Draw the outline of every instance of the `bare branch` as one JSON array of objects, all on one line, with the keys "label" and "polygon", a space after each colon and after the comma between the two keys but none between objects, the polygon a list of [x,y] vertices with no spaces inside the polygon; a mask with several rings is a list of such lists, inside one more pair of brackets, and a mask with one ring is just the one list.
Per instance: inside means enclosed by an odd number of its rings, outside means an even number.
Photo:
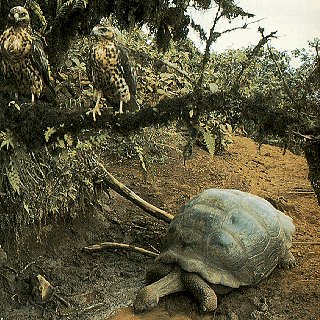
[{"label": "bare branch", "polygon": [[268,42],[270,38],[275,38],[276,36],[277,31],[271,32],[269,35],[265,36],[263,34],[264,29],[259,27],[258,30],[261,33],[262,37],[259,41],[257,45],[256,45],[248,56],[247,58],[248,58],[246,62],[242,64],[242,68],[238,75],[238,76],[235,82],[235,90],[239,90],[238,89],[240,85],[240,80],[243,75],[245,70],[249,67],[254,60],[254,59],[258,54],[261,48]]},{"label": "bare branch", "polygon": [[202,64],[200,76],[198,80],[197,85],[199,87],[201,87],[203,82],[205,69],[210,57],[210,50],[212,43],[216,41],[221,35],[220,33],[214,31],[218,22],[221,18],[222,17],[222,13],[220,4],[219,4],[214,20],[212,27],[211,26],[209,37],[206,42],[206,46],[202,61]]},{"label": "bare branch", "polygon": [[210,57],[210,50],[212,45],[221,35],[237,30],[241,29],[245,29],[249,26],[248,25],[256,23],[261,21],[265,18],[246,23],[241,26],[236,27],[224,30],[225,31],[220,32],[216,32],[214,31],[218,22],[222,16],[222,13],[220,13],[220,7],[219,7],[215,17],[213,25],[211,29],[210,30],[210,34],[208,39],[206,42],[206,47],[204,55],[203,55],[201,72],[197,84],[198,87],[201,87],[203,82],[205,69],[207,64],[208,64]]},{"label": "bare branch", "polygon": [[113,176],[107,170],[103,164],[97,161],[97,165],[101,168],[104,174],[104,178],[107,185],[111,187],[116,192],[132,202],[149,214],[156,218],[170,223],[174,216],[154,206],[138,196],[131,190],[119,181]]},{"label": "bare branch", "polygon": [[221,35],[227,33],[237,30],[241,29],[245,29],[251,24],[257,23],[265,19],[266,18],[261,18],[263,19],[259,19],[248,23],[246,23],[241,26],[236,27],[229,29],[227,29],[221,32]]},{"label": "bare branch", "polygon": [[177,65],[170,62],[166,60],[161,60],[162,63],[173,69],[186,78],[191,84],[195,85],[197,83],[192,79],[190,78],[186,71],[183,70],[179,68],[178,67]]},{"label": "bare branch", "polygon": [[151,256],[152,257],[157,257],[158,253],[144,249],[144,248],[137,247],[129,244],[118,243],[110,242],[102,242],[104,243],[100,243],[93,245],[87,246],[83,248],[83,251],[90,253],[92,253],[102,251],[108,249],[121,249],[134,251]]}]

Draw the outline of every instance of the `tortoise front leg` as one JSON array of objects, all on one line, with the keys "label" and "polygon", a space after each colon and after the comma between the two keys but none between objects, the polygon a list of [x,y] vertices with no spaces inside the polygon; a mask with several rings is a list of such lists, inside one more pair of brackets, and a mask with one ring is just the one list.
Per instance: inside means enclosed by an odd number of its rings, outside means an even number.
[{"label": "tortoise front leg", "polygon": [[166,276],[173,270],[174,266],[173,264],[168,264],[160,262],[154,262],[152,266],[149,269],[146,275],[146,284],[148,285],[152,283],[157,281]]},{"label": "tortoise front leg", "polygon": [[215,292],[211,286],[201,277],[197,274],[188,272],[182,272],[181,278],[187,291],[188,291],[199,301],[201,309],[206,312],[210,312],[214,311],[217,307],[217,296]]},{"label": "tortoise front leg", "polygon": [[158,304],[160,298],[165,296],[169,294],[179,292],[184,290],[184,286],[181,277],[181,270],[179,267],[175,267],[168,275],[153,283],[141,289],[138,293],[135,300],[134,305],[134,312],[139,313],[150,310]]}]

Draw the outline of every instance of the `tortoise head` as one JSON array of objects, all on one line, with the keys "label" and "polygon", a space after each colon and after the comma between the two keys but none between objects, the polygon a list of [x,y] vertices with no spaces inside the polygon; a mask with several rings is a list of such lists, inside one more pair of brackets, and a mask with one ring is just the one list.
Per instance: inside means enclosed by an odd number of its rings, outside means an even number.
[{"label": "tortoise head", "polygon": [[27,9],[21,6],[17,6],[12,8],[11,9],[8,16],[9,22],[14,26],[28,26],[30,23],[30,17],[28,12]]},{"label": "tortoise head", "polygon": [[106,26],[99,24],[92,29],[91,34],[93,36],[97,38],[102,38],[108,40],[114,40],[115,36],[114,29],[113,31],[112,27]]}]

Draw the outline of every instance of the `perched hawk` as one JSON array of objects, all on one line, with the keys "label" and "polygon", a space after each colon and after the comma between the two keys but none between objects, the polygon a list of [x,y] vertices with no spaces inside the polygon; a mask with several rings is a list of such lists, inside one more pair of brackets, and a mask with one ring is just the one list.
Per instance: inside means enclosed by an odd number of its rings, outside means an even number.
[{"label": "perched hawk", "polygon": [[12,8],[8,16],[8,24],[7,28],[0,37],[0,66],[4,79],[5,85],[10,91],[15,93],[16,100],[19,94],[31,94],[31,98],[32,104],[39,97],[45,84],[54,97],[54,90],[50,82],[48,62],[44,49],[42,40],[33,33],[30,24],[30,17],[28,12],[24,7],[18,6]]},{"label": "perched hawk", "polygon": [[118,43],[116,43],[114,31],[109,27],[99,24],[93,28],[91,34],[93,37],[93,42],[91,46],[87,63],[87,74],[90,81],[92,81],[97,99],[94,109],[92,109],[94,121],[96,112],[100,115],[99,103],[102,96],[106,99],[107,103],[120,113],[127,110],[132,112],[139,109],[135,98],[136,92],[136,81],[125,48]]}]

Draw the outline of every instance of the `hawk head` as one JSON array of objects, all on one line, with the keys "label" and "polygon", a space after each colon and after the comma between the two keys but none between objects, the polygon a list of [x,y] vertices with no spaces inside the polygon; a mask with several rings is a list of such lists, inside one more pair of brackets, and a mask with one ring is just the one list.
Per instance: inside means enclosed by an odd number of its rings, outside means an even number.
[{"label": "hawk head", "polygon": [[92,29],[91,34],[93,36],[97,38],[102,38],[108,40],[114,40],[115,36],[113,29],[111,27],[100,25],[102,24],[98,24]]},{"label": "hawk head", "polygon": [[11,9],[8,16],[9,22],[14,26],[28,26],[30,23],[30,17],[28,12],[27,9],[21,6],[17,6],[12,8]]}]

